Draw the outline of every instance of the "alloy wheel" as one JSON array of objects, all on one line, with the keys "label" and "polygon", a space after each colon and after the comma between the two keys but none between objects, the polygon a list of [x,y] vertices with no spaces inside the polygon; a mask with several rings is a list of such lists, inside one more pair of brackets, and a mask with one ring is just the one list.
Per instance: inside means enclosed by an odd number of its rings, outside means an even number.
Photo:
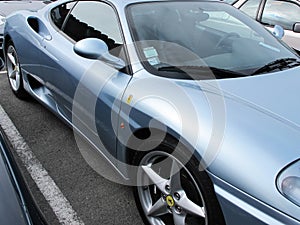
[{"label": "alloy wheel", "polygon": [[21,75],[20,68],[18,60],[17,55],[15,48],[11,45],[10,45],[7,50],[7,58],[6,56],[7,62],[6,61],[7,67],[7,72],[9,80],[11,87],[14,91],[18,91],[20,87],[21,83]]},{"label": "alloy wheel", "polygon": [[189,224],[207,224],[206,209],[200,189],[192,175],[188,170],[186,166],[182,165],[178,159],[168,153],[160,151],[154,151],[149,153],[142,159],[140,168],[137,179],[138,183],[138,193],[141,205],[148,221],[151,224],[159,225],[168,224],[182,225]]}]

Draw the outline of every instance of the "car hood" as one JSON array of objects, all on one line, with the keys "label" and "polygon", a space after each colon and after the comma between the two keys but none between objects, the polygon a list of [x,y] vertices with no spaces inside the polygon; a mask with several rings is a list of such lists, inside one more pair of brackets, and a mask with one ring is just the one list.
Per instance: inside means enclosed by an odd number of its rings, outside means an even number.
[{"label": "car hood", "polygon": [[220,88],[224,94],[225,97],[234,99],[241,104],[259,111],[269,116],[297,129],[300,129],[300,103],[299,99],[300,81],[299,73],[300,69],[299,67],[287,71],[283,71],[265,75],[259,75],[252,79],[249,77],[243,79],[239,79],[235,82],[229,82],[225,81],[219,82]]}]

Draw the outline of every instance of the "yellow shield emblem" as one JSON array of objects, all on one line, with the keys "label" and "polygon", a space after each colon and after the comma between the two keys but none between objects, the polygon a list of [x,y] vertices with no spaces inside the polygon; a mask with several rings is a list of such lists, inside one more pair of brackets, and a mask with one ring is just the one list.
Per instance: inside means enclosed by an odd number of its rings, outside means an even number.
[{"label": "yellow shield emblem", "polygon": [[166,197],[166,201],[169,207],[173,207],[175,203],[173,197],[170,195],[169,195]]}]

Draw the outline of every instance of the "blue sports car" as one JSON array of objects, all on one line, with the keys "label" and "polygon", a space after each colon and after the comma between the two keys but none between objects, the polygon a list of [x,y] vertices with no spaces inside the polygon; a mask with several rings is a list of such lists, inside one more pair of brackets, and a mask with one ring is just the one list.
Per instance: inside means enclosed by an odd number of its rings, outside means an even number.
[{"label": "blue sports car", "polygon": [[[61,0],[50,4],[37,12],[21,11],[6,17],[3,46],[9,83],[14,94],[20,98],[34,97],[73,128],[80,151],[85,159],[97,172],[111,180],[133,186],[136,203],[145,224],[206,225],[234,224],[238,225],[283,224],[300,225],[300,102],[298,98],[300,86],[300,58],[295,52],[269,31],[246,15],[228,4],[210,0],[184,1],[142,0],[80,1]],[[101,153],[123,179],[109,173],[99,165],[98,157]],[[87,149],[79,140],[83,138],[90,144]]]}]

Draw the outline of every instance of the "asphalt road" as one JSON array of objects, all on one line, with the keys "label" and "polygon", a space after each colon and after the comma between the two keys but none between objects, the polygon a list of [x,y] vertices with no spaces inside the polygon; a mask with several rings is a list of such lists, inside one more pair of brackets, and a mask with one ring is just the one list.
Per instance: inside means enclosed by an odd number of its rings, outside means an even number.
[{"label": "asphalt road", "polygon": [[[34,100],[21,101],[14,96],[9,87],[7,77],[2,71],[0,74],[0,104],[9,116],[32,151],[54,181],[79,217],[86,225],[109,224],[115,225],[138,224],[143,224],[137,211],[134,200],[131,188],[110,181],[97,174],[85,161],[81,155],[76,144],[72,130],[44,107]],[[31,178],[21,161],[17,159],[22,171],[36,201],[49,224],[50,225],[61,224],[37,186]],[[107,170],[111,169],[108,165]]]}]

